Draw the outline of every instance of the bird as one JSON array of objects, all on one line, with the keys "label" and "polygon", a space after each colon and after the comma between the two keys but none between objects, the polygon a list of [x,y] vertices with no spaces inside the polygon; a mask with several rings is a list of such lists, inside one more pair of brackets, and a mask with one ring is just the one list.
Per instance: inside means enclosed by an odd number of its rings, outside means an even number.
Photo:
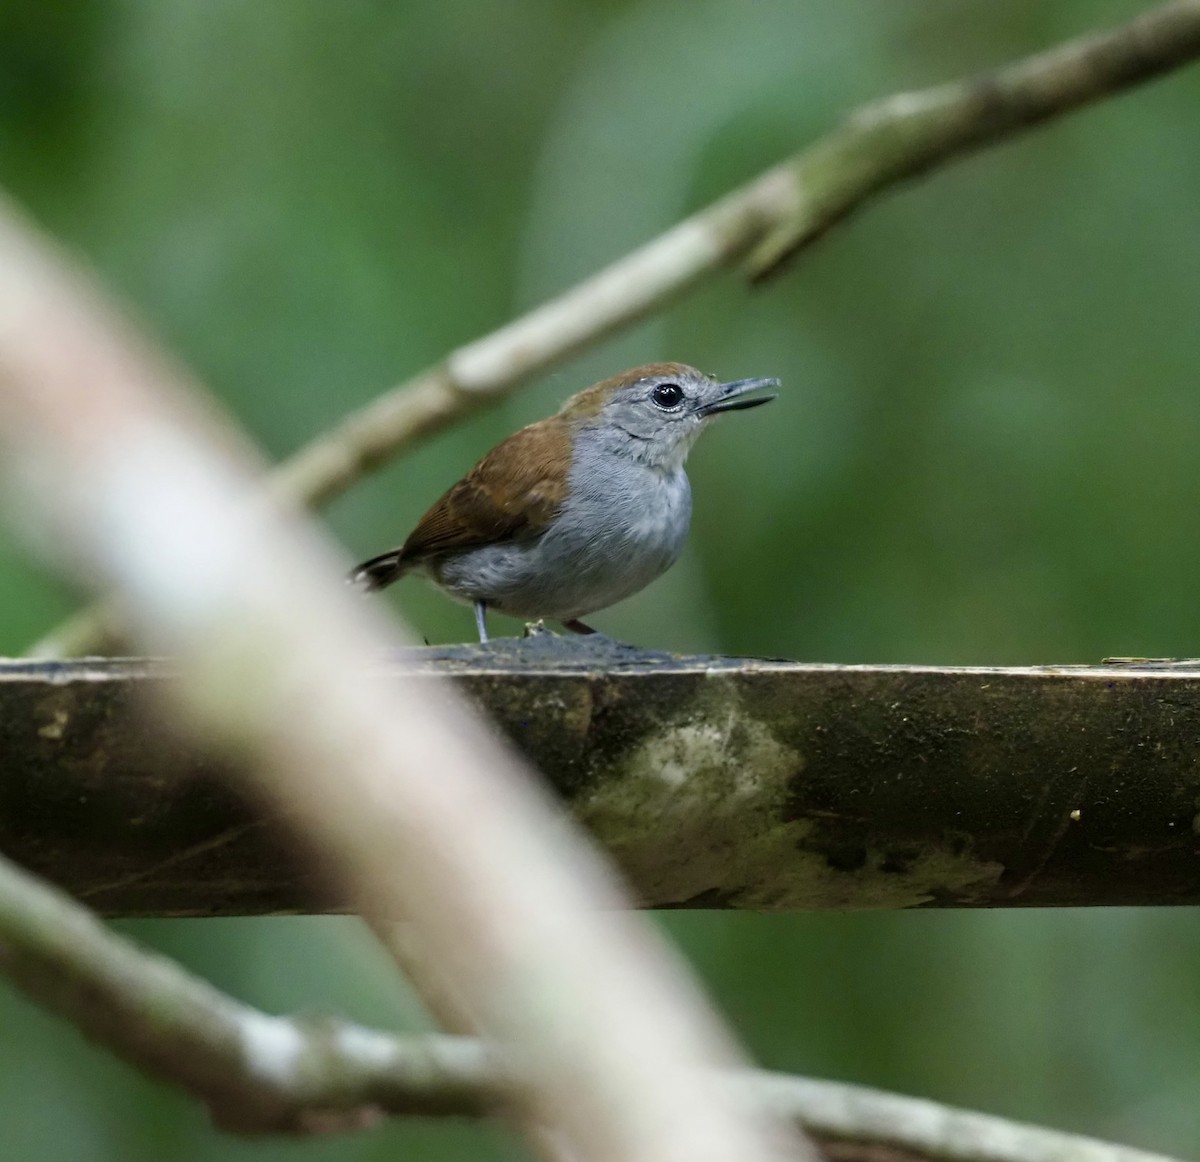
[{"label": "bird", "polygon": [[557,413],[522,428],[496,446],[431,506],[401,546],[364,561],[352,570],[347,581],[366,593],[380,590],[411,572],[423,574],[451,598],[473,606],[479,642],[488,642],[486,615],[489,609],[530,621],[549,619],[580,635],[596,632],[581,619],[635,594],[666,571],[678,559],[689,529],[692,503],[685,461],[699,434],[720,414],[757,407],[777,397],[750,393],[780,385],[777,378],[753,378],[722,382],[684,363],[660,362],[641,365],[598,382],[570,397]]}]

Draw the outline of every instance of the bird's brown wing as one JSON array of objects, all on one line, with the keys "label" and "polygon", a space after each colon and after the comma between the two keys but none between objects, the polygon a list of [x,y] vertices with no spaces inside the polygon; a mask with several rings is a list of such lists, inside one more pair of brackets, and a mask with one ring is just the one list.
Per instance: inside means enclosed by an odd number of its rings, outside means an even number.
[{"label": "bird's brown wing", "polygon": [[571,440],[566,421],[556,415],[523,428],[497,446],[475,466],[465,478],[450,488],[424,515],[403,546],[399,560],[408,567],[444,552],[475,548],[542,532],[559,510],[565,495],[571,456]]}]

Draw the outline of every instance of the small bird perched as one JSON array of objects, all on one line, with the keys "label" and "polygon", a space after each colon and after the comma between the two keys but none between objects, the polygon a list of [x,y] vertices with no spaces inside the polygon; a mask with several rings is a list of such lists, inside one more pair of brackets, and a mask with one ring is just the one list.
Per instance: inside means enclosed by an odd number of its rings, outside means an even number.
[{"label": "small bird perched", "polygon": [[691,491],[684,464],[692,445],[713,415],[768,403],[775,395],[746,396],[748,392],[780,383],[771,377],[721,383],[684,363],[656,363],[640,366],[600,382],[571,397],[555,415],[526,426],[499,444],[429,509],[402,546],[365,561],[352,571],[349,580],[367,592],[382,589],[412,570],[420,571],[452,598],[474,605],[479,641],[488,641],[485,616],[488,607],[526,620],[552,618],[577,634],[595,632],[579,619],[634,594],[667,570],[681,553],[691,518]]}]

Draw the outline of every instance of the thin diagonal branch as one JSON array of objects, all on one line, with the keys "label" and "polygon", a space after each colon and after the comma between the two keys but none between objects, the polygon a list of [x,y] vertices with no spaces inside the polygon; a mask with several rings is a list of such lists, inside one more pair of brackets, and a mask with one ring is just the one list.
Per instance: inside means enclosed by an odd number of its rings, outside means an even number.
[{"label": "thin diagonal branch", "polygon": [[[451,353],[444,361],[382,395],[300,449],[272,473],[271,486],[283,496],[306,505],[320,506],[419,440],[512,391],[578,351],[662,308],[693,286],[739,264],[753,280],[768,275],[880,193],[975,150],[1004,141],[1039,124],[1178,68],[1200,55],[1200,0],[1174,0],[1112,30],[1086,35],[992,72],[865,105],[823,138],[563,294],[484,337]],[[74,616],[30,647],[35,656],[58,657],[100,651],[111,638],[112,615],[97,605]]]},{"label": "thin diagonal branch", "polygon": [[[502,1057],[471,1038],[443,1036],[396,1036],[335,1019],[287,1018],[266,1015],[224,994],[171,961],[148,952],[107,929],[86,909],[0,856],[0,969],[33,999],[78,1026],[88,1037],[158,1080],[180,1087],[207,1106],[216,1124],[232,1133],[267,1134],[357,1129],[385,1115],[484,1116],[501,1108],[514,1082],[505,1074]],[[878,1155],[878,1148],[945,1162],[1170,1162],[1159,1155],[852,1085],[753,1071],[730,1075],[728,1085],[747,1102],[799,1123],[837,1160]]]},{"label": "thin diagonal branch", "polygon": [[1200,57],[1200,1],[1174,0],[1114,29],[1091,33],[993,71],[922,90],[898,94],[859,108],[836,130],[785,164],[792,207],[753,246],[744,266],[752,280],[767,277],[879,193],[983,147],[998,144],[1039,125],[1171,71]]}]

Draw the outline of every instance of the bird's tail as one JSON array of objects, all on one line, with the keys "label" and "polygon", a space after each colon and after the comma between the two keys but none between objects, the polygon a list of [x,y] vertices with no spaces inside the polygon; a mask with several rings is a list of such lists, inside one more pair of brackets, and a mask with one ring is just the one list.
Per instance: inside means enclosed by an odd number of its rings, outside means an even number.
[{"label": "bird's tail", "polygon": [[400,578],[408,570],[408,563],[402,561],[402,550],[394,549],[363,562],[354,568],[347,577],[348,582],[366,593],[381,590]]}]

